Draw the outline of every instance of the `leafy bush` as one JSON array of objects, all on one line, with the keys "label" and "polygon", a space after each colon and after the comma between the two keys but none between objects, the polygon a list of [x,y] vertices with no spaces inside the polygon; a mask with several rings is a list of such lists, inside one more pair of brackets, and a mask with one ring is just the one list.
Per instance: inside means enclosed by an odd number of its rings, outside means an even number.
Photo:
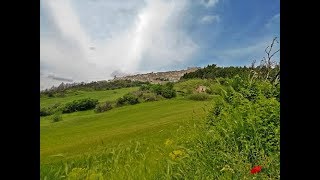
[{"label": "leafy bush", "polygon": [[96,105],[95,110],[93,110],[97,113],[99,113],[107,111],[112,109],[113,107],[112,108],[112,103],[109,101],[104,102],[106,103]]},{"label": "leafy bush", "polygon": [[176,97],[176,91],[174,89],[164,88],[160,94],[162,96],[165,98],[171,99],[170,98]]},{"label": "leafy bush", "polygon": [[62,111],[63,105],[62,107],[61,103],[56,103],[53,105],[48,107],[44,107],[40,108],[40,116],[48,116],[54,114],[55,112]]},{"label": "leafy bush", "polygon": [[53,93],[51,92],[50,92],[46,95],[49,97],[54,97]]},{"label": "leafy bush", "polygon": [[43,107],[45,108],[41,108],[40,111],[40,116],[47,116],[53,114],[53,113],[49,108]]},{"label": "leafy bush", "polygon": [[153,92],[157,95],[160,95],[165,98],[171,98],[176,97],[176,90],[173,89],[174,84],[171,82],[169,82],[163,85],[159,84],[155,84],[143,85],[140,87],[140,91],[149,91]]},{"label": "leafy bush", "polygon": [[129,93],[125,95],[124,96],[119,98],[120,99],[117,99],[116,105],[119,106],[126,105],[128,104],[133,105],[139,103],[138,97],[134,94],[133,93]]},{"label": "leafy bush", "polygon": [[208,100],[210,96],[208,94],[204,93],[197,93],[189,95],[189,99],[197,101],[203,101]]},{"label": "leafy bush", "polygon": [[141,97],[143,101],[149,102],[150,101],[157,101],[161,99],[163,97],[159,95],[154,94],[156,93],[148,92],[144,92]]},{"label": "leafy bush", "polygon": [[164,98],[168,98],[169,99],[175,97],[176,97],[176,90],[173,89],[173,83],[168,83],[164,85],[158,84],[151,86],[151,90],[157,94],[158,95],[160,95],[164,97]]},{"label": "leafy bush", "polygon": [[66,104],[63,110],[63,113],[69,113],[77,111],[82,111],[92,109],[94,109],[98,103],[98,100],[89,98],[84,98],[86,99],[75,100]]},{"label": "leafy bush", "polygon": [[51,118],[52,122],[58,122],[62,120],[61,112],[56,112],[58,113],[53,114]]},{"label": "leafy bush", "polygon": [[145,91],[150,90],[151,86],[150,85],[146,85],[144,84],[140,86],[139,90],[141,91]]}]

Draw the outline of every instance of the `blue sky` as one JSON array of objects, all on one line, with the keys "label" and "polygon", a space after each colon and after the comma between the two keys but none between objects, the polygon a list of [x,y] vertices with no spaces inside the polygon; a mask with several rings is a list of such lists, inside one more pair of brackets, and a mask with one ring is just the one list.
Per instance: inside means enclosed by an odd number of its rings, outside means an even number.
[{"label": "blue sky", "polygon": [[[197,1],[191,0],[124,0],[120,1],[102,0],[40,0],[40,81],[41,89],[56,85],[62,82],[104,80],[112,78],[112,72],[121,72],[129,74],[183,69],[192,66],[198,66],[202,67],[213,63],[222,66],[250,65],[253,59],[260,61],[264,55],[264,49],[271,42],[273,37],[280,37],[280,0],[263,1],[251,0],[201,0]],[[275,60],[280,59],[278,54]]]}]

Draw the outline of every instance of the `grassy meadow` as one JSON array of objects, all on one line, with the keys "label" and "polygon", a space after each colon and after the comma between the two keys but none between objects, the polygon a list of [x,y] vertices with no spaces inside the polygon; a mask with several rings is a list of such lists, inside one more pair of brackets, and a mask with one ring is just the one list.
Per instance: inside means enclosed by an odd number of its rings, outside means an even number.
[{"label": "grassy meadow", "polygon": [[[110,110],[100,113],[89,110],[61,114],[61,120],[57,122],[52,122],[52,115],[40,116],[40,179],[83,179],[87,180],[114,179],[251,179],[280,179],[279,146],[279,88],[268,82],[258,80],[254,82],[237,77],[216,80],[194,79],[186,80],[173,84],[177,94],[174,98],[139,103],[132,105],[116,106]],[[88,97],[96,99],[101,103],[105,101],[115,102],[129,92],[137,91],[140,87],[131,87],[112,90],[67,92],[63,97],[40,97],[40,103],[42,107],[51,106],[56,103],[65,104],[72,101]],[[250,174],[251,168],[260,164],[263,168],[259,174]],[[209,89],[203,93],[196,93],[195,89],[200,85],[204,85]]]},{"label": "grassy meadow", "polygon": [[[54,179],[65,178],[70,172],[61,171],[57,175],[57,170],[69,166],[71,173],[73,168],[71,161],[83,161],[85,157],[93,157],[106,155],[106,151],[115,150],[120,150],[118,146],[123,146],[124,149],[136,147],[139,143],[139,153],[149,153],[148,160],[160,158],[162,154],[156,149],[165,147],[165,141],[171,138],[174,133],[187,121],[193,118],[203,118],[206,113],[206,108],[210,101],[192,101],[180,96],[174,99],[143,103],[135,105],[126,106],[115,108],[107,112],[97,114],[93,110],[81,111],[62,115],[63,120],[55,123],[51,123],[51,116],[40,117],[40,137],[41,179]],[[124,88],[122,89],[100,91],[72,93],[68,94],[64,97],[42,98],[40,100],[42,106],[49,106],[58,102],[63,104],[78,99],[85,97],[97,98],[100,101],[113,101],[131,91],[137,90],[137,88]],[[112,175],[117,179],[117,173]]]}]

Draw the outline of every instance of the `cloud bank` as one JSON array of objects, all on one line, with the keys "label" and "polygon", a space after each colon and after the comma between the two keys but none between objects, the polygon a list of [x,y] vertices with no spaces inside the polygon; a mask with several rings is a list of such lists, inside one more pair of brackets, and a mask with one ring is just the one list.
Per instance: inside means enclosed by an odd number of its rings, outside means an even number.
[{"label": "cloud bank", "polygon": [[[40,57],[41,69],[42,75],[40,79],[41,88],[52,86],[71,79],[75,81],[87,81],[100,80],[112,78],[112,72],[117,72],[132,73],[145,70],[146,65],[149,70],[156,70],[178,64],[184,63],[188,61],[198,49],[198,45],[188,36],[183,27],[183,20],[190,5],[190,1],[184,0],[177,1],[161,0],[134,1],[135,6],[128,6],[125,2],[95,1],[76,1],[57,0],[53,1],[41,1],[43,15],[40,22],[46,22],[41,24]],[[51,78],[47,76],[50,74],[57,74],[60,78]],[[133,2],[128,0],[128,3]]]}]

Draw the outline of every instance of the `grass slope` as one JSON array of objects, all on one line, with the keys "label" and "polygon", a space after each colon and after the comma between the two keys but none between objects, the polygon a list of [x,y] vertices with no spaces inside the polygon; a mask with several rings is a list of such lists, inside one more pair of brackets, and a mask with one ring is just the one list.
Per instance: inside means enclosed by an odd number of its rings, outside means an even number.
[{"label": "grass slope", "polygon": [[63,121],[55,123],[51,123],[49,117],[41,118],[40,129],[40,150],[41,162],[48,162],[56,160],[50,156],[57,154],[64,154],[67,158],[87,152],[92,152],[95,146],[108,146],[108,144],[115,144],[128,141],[132,139],[147,138],[151,142],[155,142],[162,141],[169,136],[171,131],[179,126],[179,122],[192,118],[192,115],[195,113],[200,116],[205,114],[202,108],[205,102],[199,102],[180,99],[173,99],[154,102],[144,103],[131,106],[125,106],[120,108],[116,108],[104,113],[97,114],[92,111],[79,112],[68,114],[63,114]]},{"label": "grass slope", "polygon": [[89,98],[97,99],[100,101],[98,102],[103,102],[107,100],[112,101],[113,101],[120,97],[129,92],[134,91],[140,89],[137,87],[132,87],[128,88],[123,88],[114,90],[96,91],[79,91],[67,93],[65,97],[41,97],[40,100],[40,106],[42,107],[46,107],[59,103],[65,104],[65,103],[73,101],[78,99]]}]

